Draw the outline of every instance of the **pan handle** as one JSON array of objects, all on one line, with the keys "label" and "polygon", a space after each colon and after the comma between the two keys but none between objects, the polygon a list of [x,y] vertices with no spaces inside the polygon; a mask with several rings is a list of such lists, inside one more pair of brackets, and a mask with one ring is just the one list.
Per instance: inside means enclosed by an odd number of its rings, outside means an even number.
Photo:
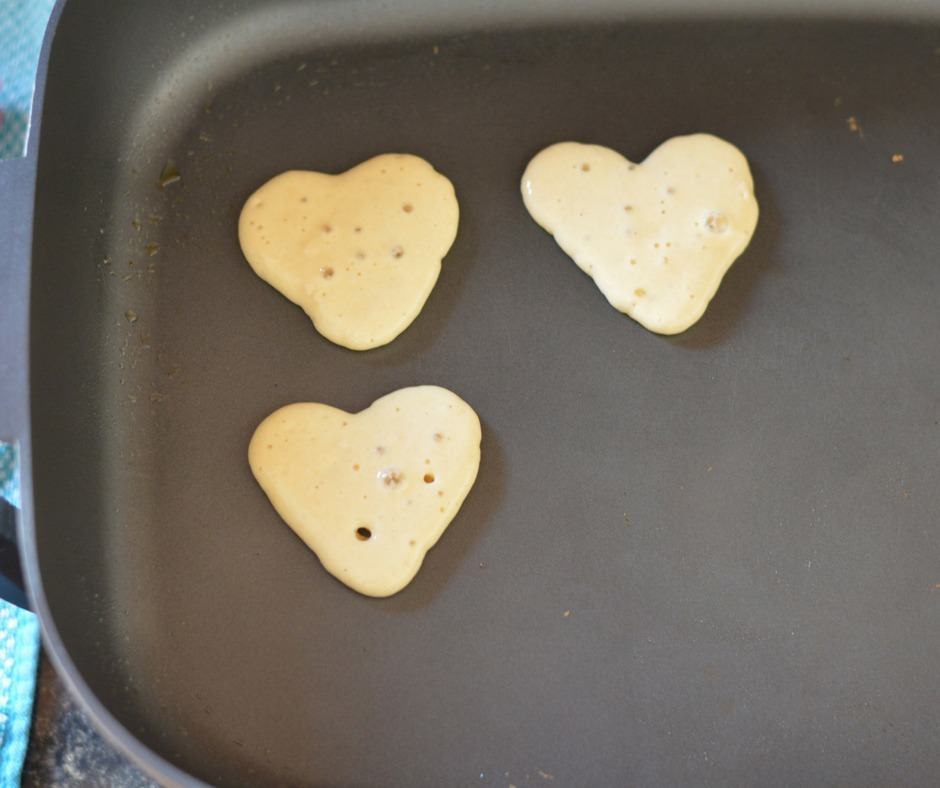
[{"label": "pan handle", "polygon": [[[29,410],[28,381],[29,297],[33,206],[35,182],[35,156],[0,161],[0,441],[29,445]],[[0,535],[0,597],[23,608],[28,608],[16,544]],[[18,510],[0,498],[0,534],[14,534],[18,518]],[[20,451],[19,455],[25,466],[30,451]],[[26,476],[30,470],[23,466],[20,476]]]},{"label": "pan handle", "polygon": [[[18,548],[14,542],[5,538],[0,538],[0,598],[23,609],[30,609],[26,593],[20,565]],[[0,497],[0,531],[5,534],[14,532],[17,514],[15,508],[5,500]]]},{"label": "pan handle", "polygon": [[34,162],[28,157],[0,162],[0,283],[0,440],[13,442],[25,437],[28,427],[28,375],[27,370],[30,245],[32,234],[32,214],[34,190]]}]

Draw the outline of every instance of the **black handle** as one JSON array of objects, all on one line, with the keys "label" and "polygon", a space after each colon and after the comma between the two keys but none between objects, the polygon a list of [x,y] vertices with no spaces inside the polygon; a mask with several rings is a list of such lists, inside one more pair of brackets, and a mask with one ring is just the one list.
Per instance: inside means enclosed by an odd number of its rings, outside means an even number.
[{"label": "black handle", "polygon": [[[24,587],[17,545],[9,539],[0,537],[0,598],[25,609],[30,609]],[[0,497],[0,533],[6,534],[15,533],[17,512],[15,508],[5,500]]]}]

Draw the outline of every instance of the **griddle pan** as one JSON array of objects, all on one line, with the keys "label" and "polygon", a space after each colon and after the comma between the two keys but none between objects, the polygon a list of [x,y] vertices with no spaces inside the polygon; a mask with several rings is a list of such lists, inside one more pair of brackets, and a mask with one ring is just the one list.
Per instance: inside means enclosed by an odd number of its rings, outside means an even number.
[{"label": "griddle pan", "polygon": [[[587,3],[69,1],[44,48],[39,106],[26,162],[2,167],[10,233],[3,264],[6,334],[2,436],[19,439],[25,465],[21,540],[27,578],[52,659],[102,728],[152,774],[169,784],[378,786],[931,785],[940,773],[940,305],[940,14],[936,5],[823,5]],[[291,401],[323,401],[355,412],[391,390],[425,382],[452,388],[476,408],[485,424],[478,484],[410,587],[388,600],[365,599],[335,581],[275,514],[246,465],[247,440],[263,416]],[[617,312],[526,213],[518,191],[523,166],[541,147],[565,139],[605,144],[638,161],[667,138],[703,130],[735,142],[752,161],[762,219],[701,322],[679,337],[655,336]],[[336,172],[389,150],[421,154],[454,182],[462,210],[459,235],[424,311],[405,333],[385,348],[354,353],[324,341],[301,311],[253,275],[238,247],[235,221],[244,199],[269,176],[294,167]]]}]

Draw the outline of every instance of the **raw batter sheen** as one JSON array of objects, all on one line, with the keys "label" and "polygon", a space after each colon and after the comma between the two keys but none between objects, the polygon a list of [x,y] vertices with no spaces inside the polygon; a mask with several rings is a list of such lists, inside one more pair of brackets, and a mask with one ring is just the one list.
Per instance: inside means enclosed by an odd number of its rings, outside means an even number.
[{"label": "raw batter sheen", "polygon": [[293,170],[274,177],[258,189],[245,203],[239,221],[239,239],[244,255],[256,273],[306,312],[320,333],[337,344],[360,351],[388,344],[411,324],[422,308],[438,278],[442,261],[456,237],[459,211],[452,183],[421,158],[405,154],[387,154],[374,157],[339,175]]},{"label": "raw batter sheen", "polygon": [[658,334],[679,334],[699,320],[716,292],[726,271],[748,245],[757,224],[758,210],[747,160],[734,145],[706,133],[672,138],[658,147],[644,162],[635,165],[615,151],[602,146],[565,142],[546,147],[531,160],[522,179],[523,200],[534,221],[554,236],[560,247],[593,279],[611,305]]},{"label": "raw batter sheen", "polygon": [[365,410],[354,415],[324,404],[302,403],[287,405],[267,417],[256,430],[249,445],[249,461],[253,474],[280,515],[319,558],[324,567],[339,580],[360,593],[377,598],[392,595],[408,584],[419,570],[427,551],[434,546],[458,511],[477,476],[480,460],[481,426],[475,411],[454,393],[436,386],[421,386],[397,390],[379,399]]}]

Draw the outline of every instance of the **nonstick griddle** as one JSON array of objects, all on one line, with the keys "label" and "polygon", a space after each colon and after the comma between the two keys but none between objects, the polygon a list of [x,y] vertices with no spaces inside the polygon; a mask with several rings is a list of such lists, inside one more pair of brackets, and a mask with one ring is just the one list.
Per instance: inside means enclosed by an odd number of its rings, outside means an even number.
[{"label": "nonstick griddle", "polygon": [[[6,313],[25,365],[4,384],[5,430],[22,442],[25,502],[21,534],[26,573],[51,656],[104,731],[166,784],[271,785],[931,785],[940,771],[940,467],[940,21],[935,6],[824,7],[618,3],[128,2],[69,0],[47,42],[29,158],[3,184],[36,193],[31,235],[25,210],[3,267],[31,314]],[[290,401],[323,401],[354,412],[395,388],[425,383],[447,386],[473,405],[484,421],[483,460],[477,485],[412,585],[385,601],[360,597],[334,580],[273,510],[247,468],[247,440],[262,417]],[[655,336],[616,311],[523,209],[518,180],[531,155],[560,139],[600,143],[639,161],[666,138],[702,130],[736,143],[752,162],[762,216],[755,236],[698,325],[678,337]],[[388,150],[421,154],[454,182],[461,207],[460,233],[422,315],[391,345],[362,354],[333,346],[316,333],[304,313],[254,276],[238,249],[235,221],[244,199],[268,177],[292,167],[337,172]]]}]

